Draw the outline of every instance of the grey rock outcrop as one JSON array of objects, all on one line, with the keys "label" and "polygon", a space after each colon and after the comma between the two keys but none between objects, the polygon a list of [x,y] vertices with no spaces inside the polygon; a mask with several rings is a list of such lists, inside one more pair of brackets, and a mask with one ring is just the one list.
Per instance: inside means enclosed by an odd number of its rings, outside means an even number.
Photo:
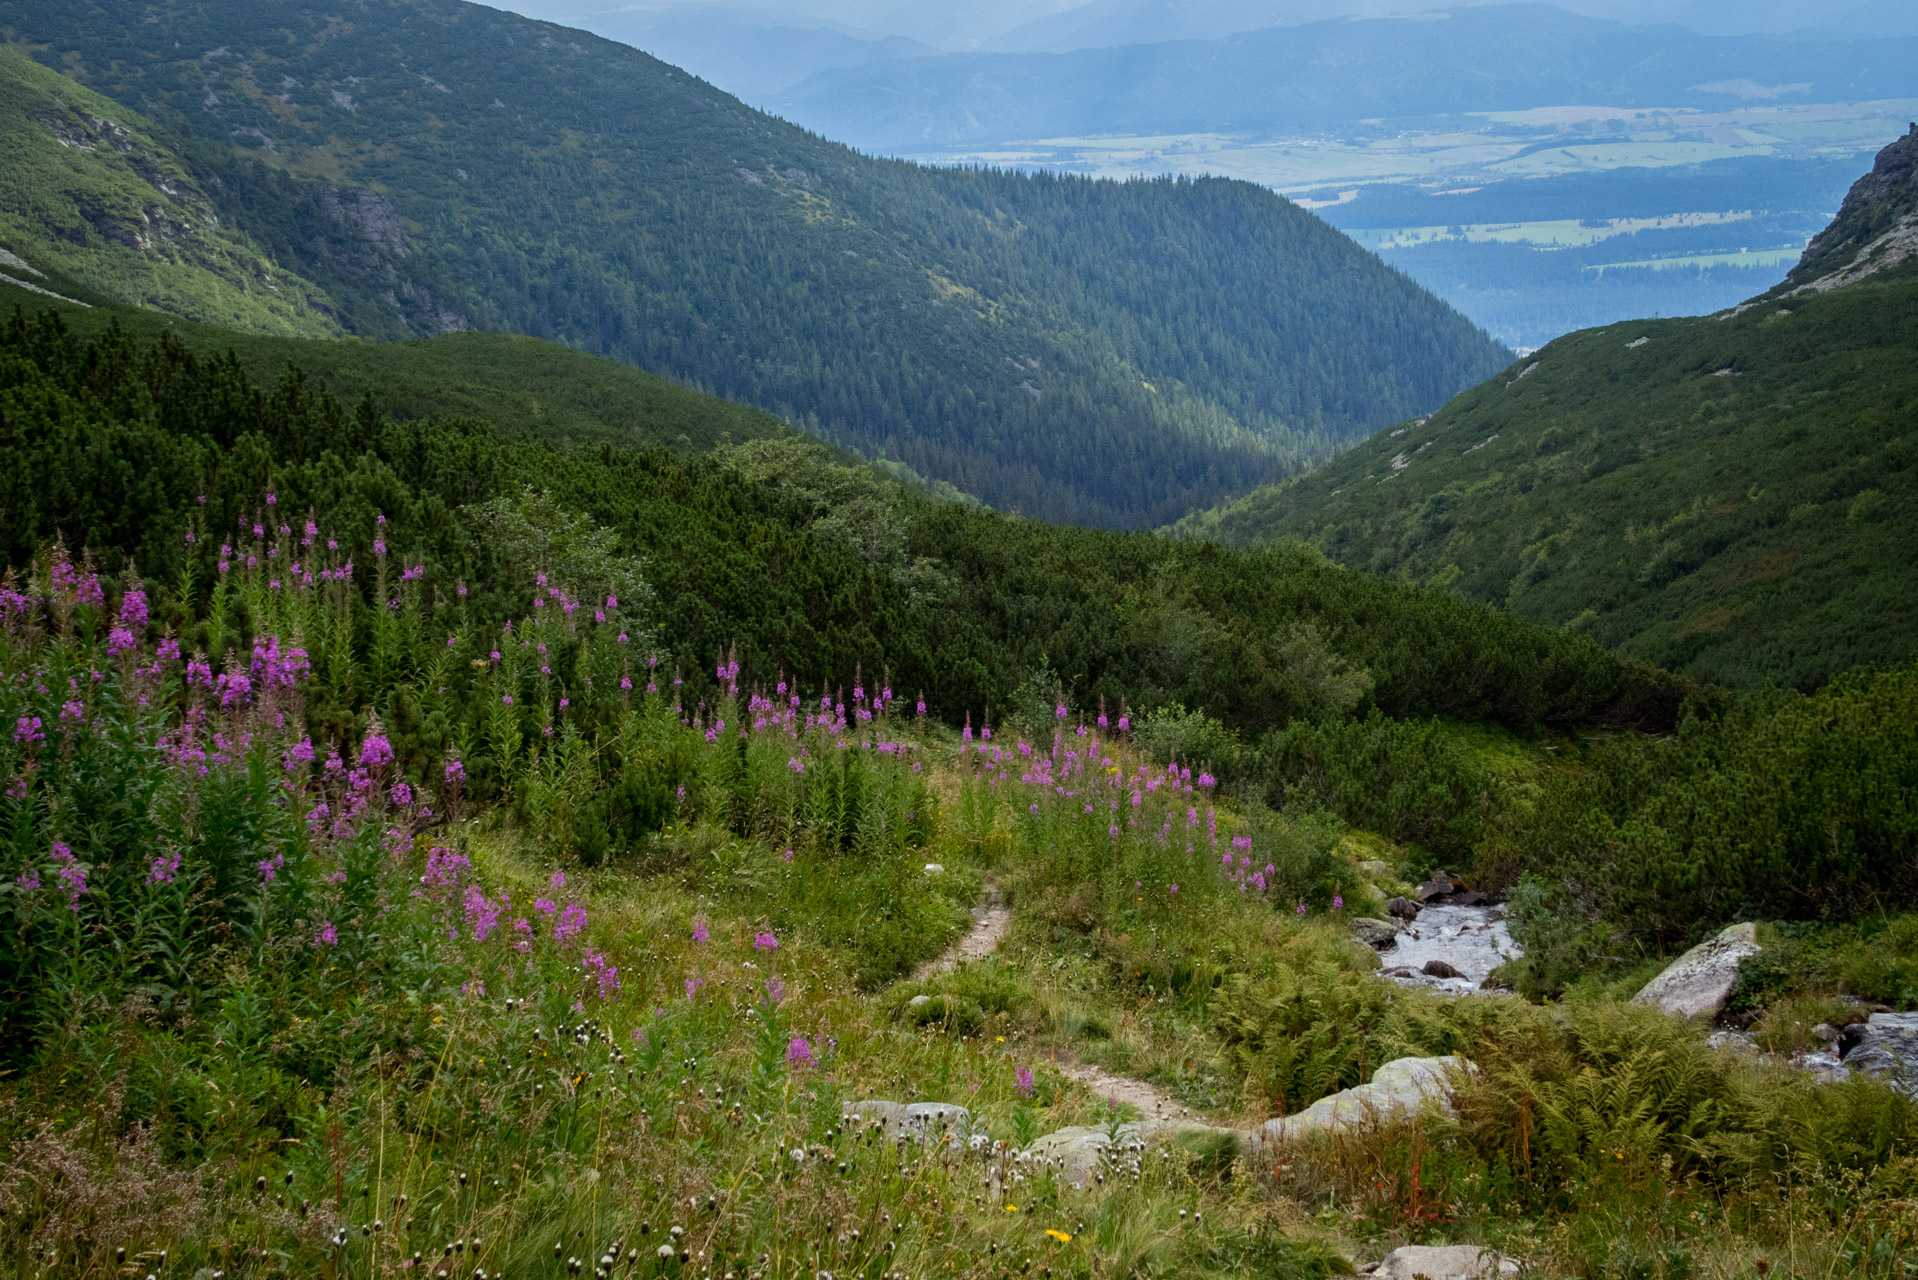
[{"label": "grey rock outcrop", "polygon": [[1684,953],[1633,997],[1633,1003],[1656,1007],[1681,1018],[1713,1017],[1722,1012],[1733,988],[1741,961],[1760,952],[1754,925],[1748,922],[1728,927],[1713,938]]},{"label": "grey rock outcrop", "polygon": [[1910,1097],[1918,1098],[1918,1013],[1875,1013],[1866,1022],[1845,1027],[1838,1040],[1843,1065],[1854,1073],[1882,1079],[1894,1089]]},{"label": "grey rock outcrop", "polygon": [[1408,922],[1416,919],[1420,913],[1420,904],[1402,896],[1395,896],[1386,901],[1386,910],[1388,915]]},{"label": "grey rock outcrop", "polygon": [[1348,926],[1354,938],[1376,949],[1382,949],[1392,945],[1399,931],[1399,927],[1391,922],[1370,917],[1353,917]]},{"label": "grey rock outcrop", "polygon": [[1452,1073],[1476,1070],[1464,1057],[1454,1056],[1397,1059],[1378,1067],[1370,1082],[1323,1098],[1294,1115],[1267,1120],[1251,1137],[1254,1149],[1317,1133],[1342,1132],[1357,1126],[1407,1119],[1419,1113],[1428,1104],[1449,1115],[1452,1110],[1450,1080]]},{"label": "grey rock outcrop", "polygon": [[1421,1276],[1426,1280],[1494,1280],[1518,1274],[1520,1268],[1517,1262],[1491,1250],[1475,1245],[1451,1245],[1447,1246],[1404,1246],[1393,1251],[1369,1273],[1379,1280],[1411,1280]]},{"label": "grey rock outcrop", "polygon": [[1103,1167],[1116,1167],[1138,1159],[1151,1143],[1176,1139],[1183,1135],[1220,1135],[1242,1151],[1247,1147],[1249,1135],[1242,1131],[1191,1121],[1146,1120],[1121,1124],[1115,1131],[1103,1126],[1071,1126],[1040,1137],[1021,1153],[1020,1164],[1050,1170],[1074,1187],[1084,1187],[1098,1176]]},{"label": "grey rock outcrop", "polygon": [[950,1103],[928,1102],[906,1104],[888,1100],[861,1100],[842,1104],[842,1116],[853,1124],[878,1124],[888,1137],[906,1136],[916,1141],[932,1137],[944,1132],[951,1132],[963,1137],[969,1135],[973,1126],[973,1118],[967,1108]]}]

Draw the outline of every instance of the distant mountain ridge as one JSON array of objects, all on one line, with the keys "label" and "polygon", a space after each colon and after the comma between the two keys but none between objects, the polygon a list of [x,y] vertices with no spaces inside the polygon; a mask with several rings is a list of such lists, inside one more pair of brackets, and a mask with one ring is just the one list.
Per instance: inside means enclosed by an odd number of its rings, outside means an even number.
[{"label": "distant mountain ridge", "polygon": [[1260,135],[1366,119],[1514,110],[1570,103],[1638,108],[1729,105],[1743,93],[1773,94],[1783,101],[1896,98],[1914,93],[1908,68],[1918,61],[1918,40],[1903,38],[1708,37],[1677,27],[1633,27],[1540,4],[1500,4],[1363,20],[1340,18],[1200,40],[1181,39],[1059,53],[954,54],[908,62],[879,62],[825,71],[775,98],[776,109],[791,119],[874,150],[904,155],[1075,135],[1227,133]]},{"label": "distant mountain ridge", "polygon": [[1813,686],[1852,667],[1909,660],[1918,650],[1918,390],[1918,270],[1906,238],[1918,192],[1918,133],[1889,145],[1783,286],[1742,306],[1707,318],[1629,322],[1565,336],[1428,416],[1393,427],[1316,472],[1178,522],[1177,533],[1243,545],[1302,538],[1336,561],[1502,606],[1529,620],[1581,630],[1613,648],[1699,679],[1733,684]]},{"label": "distant mountain ridge", "polygon": [[59,6],[0,0],[0,26],[38,58],[170,128],[224,218],[282,265],[323,287],[347,331],[374,337],[423,336],[471,326],[555,339],[771,411],[836,443],[953,484],[1001,509],[1101,527],[1152,525],[1303,466],[1404,415],[1434,406],[1504,362],[1503,350],[1446,306],[1304,212],[1251,185],[1222,181],[1119,184],[918,167],[870,159],[759,113],[645,54],[594,37],[454,0],[294,0],[266,7],[234,0],[86,0]]}]

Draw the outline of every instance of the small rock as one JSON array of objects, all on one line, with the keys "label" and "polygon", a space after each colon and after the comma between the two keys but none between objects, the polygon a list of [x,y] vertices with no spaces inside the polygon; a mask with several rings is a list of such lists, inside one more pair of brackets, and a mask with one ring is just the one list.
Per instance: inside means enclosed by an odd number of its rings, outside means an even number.
[{"label": "small rock", "polygon": [[1446,872],[1441,870],[1434,872],[1428,880],[1418,886],[1416,891],[1420,902],[1428,902],[1453,893],[1457,887]]},{"label": "small rock", "polygon": [[1813,1038],[1823,1043],[1831,1044],[1839,1038],[1839,1031],[1828,1023],[1821,1022],[1813,1027],[1810,1032]]},{"label": "small rock", "polygon": [[1760,951],[1754,925],[1749,922],[1731,926],[1682,955],[1633,997],[1633,1003],[1653,1006],[1680,1017],[1716,1017],[1724,1008],[1736,979],[1741,960]]},{"label": "small rock", "polygon": [[908,1002],[908,1007],[916,1009],[926,1006],[932,1002],[932,997],[926,993],[912,996]]},{"label": "small rock", "polygon": [[1361,870],[1375,877],[1385,879],[1395,879],[1395,873],[1388,863],[1378,860],[1365,860],[1358,864]]},{"label": "small rock", "polygon": [[1372,1274],[1380,1280],[1413,1280],[1417,1276],[1427,1280],[1492,1280],[1518,1274],[1520,1268],[1517,1262],[1489,1249],[1474,1245],[1452,1245],[1448,1246],[1403,1246],[1388,1254]]},{"label": "small rock", "polygon": [[1426,976],[1444,979],[1460,979],[1467,976],[1447,962],[1437,959],[1426,960],[1420,971]]},{"label": "small rock", "polygon": [[1466,906],[1481,906],[1489,901],[1488,895],[1476,890],[1460,890],[1455,892],[1450,896],[1449,900],[1453,905]]},{"label": "small rock", "polygon": [[1402,896],[1395,896],[1386,901],[1386,910],[1389,915],[1410,922],[1418,917],[1420,910],[1420,905]]},{"label": "small rock", "polygon": [[930,862],[924,865],[925,873],[935,875],[943,873],[945,869],[942,864],[935,862]]},{"label": "small rock", "polygon": [[1399,931],[1397,926],[1387,921],[1369,917],[1354,917],[1349,924],[1350,932],[1354,938],[1376,949],[1383,949],[1392,946]]}]

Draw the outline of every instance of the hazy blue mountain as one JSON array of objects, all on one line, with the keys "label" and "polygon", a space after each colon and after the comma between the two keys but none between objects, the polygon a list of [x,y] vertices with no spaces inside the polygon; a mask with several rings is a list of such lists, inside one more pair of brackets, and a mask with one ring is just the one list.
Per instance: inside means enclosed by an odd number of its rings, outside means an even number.
[{"label": "hazy blue mountain", "polygon": [[965,54],[908,63],[885,62],[821,73],[777,99],[776,110],[803,125],[872,150],[902,152],[1089,134],[1273,133],[1376,118],[1422,118],[1467,112],[1509,111],[1570,103],[1636,108],[1723,107],[1738,101],[1739,90],[1775,93],[1780,102],[1897,98],[1913,93],[1918,40],[1850,37],[1822,42],[1780,36],[1709,37],[1677,27],[1635,28],[1542,5],[1485,6],[1406,18],[1329,21],[1249,32],[1216,40],[1186,40],[1057,54]]},{"label": "hazy blue mountain", "polygon": [[[1441,6],[1395,3],[1391,0],[1092,0],[1065,12],[1038,17],[982,42],[983,49],[1010,52],[1056,52],[1183,39],[1210,39],[1263,28],[1298,24],[1338,17],[1385,17]],[[1817,26],[1830,20],[1824,8],[1804,0],[1751,0],[1731,6],[1716,0],[1560,0],[1558,7],[1576,13],[1628,23],[1676,23],[1706,34],[1780,33]],[[1865,29],[1884,33],[1884,27],[1861,11]],[[1443,6],[1448,13],[1462,6]]]},{"label": "hazy blue mountain", "polygon": [[838,24],[798,24],[768,13],[706,5],[645,9],[607,6],[603,0],[530,1],[496,6],[582,30],[641,49],[751,103],[763,104],[779,93],[821,72],[883,61],[917,58],[944,52],[939,47],[898,35],[880,36],[853,32]]}]

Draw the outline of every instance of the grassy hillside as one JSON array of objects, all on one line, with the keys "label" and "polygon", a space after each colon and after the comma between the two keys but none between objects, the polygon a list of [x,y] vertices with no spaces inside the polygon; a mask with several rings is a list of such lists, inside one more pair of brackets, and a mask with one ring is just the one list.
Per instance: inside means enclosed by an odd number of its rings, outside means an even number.
[{"label": "grassy hillside", "polygon": [[[800,439],[759,439],[701,456],[505,437],[484,422],[351,412],[300,375],[257,386],[210,329],[74,334],[51,306],[0,325],[0,936],[0,1257],[11,1274],[352,1274],[808,1278],[1331,1277],[1406,1241],[1488,1243],[1555,1275],[1909,1275],[1918,1103],[1879,1080],[1825,1084],[1790,1063],[1815,1024],[1918,1003],[1910,796],[1918,780],[1918,667],[1847,678],[1816,694],[1727,699],[1484,606],[1337,568],[1297,546],[1252,550],[1045,524],[931,499]],[[1523,990],[1571,993],[1558,1010],[1393,985],[1346,924],[1442,862],[1492,889],[1510,883]],[[1749,910],[1766,912],[1767,964],[1739,996],[1770,1059],[1713,1049],[1702,1027],[1624,1003],[1656,953]],[[1444,1053],[1478,1064],[1444,1074],[1444,1109],[1369,1121],[1340,1140],[1254,1144],[1252,1127],[1366,1080],[1386,1060]],[[1085,1083],[1095,1063],[1151,1111],[1205,1123],[1107,1150],[1079,1185],[1031,1144],[1063,1125],[1110,1137],[1128,1113]],[[927,1146],[875,1129],[869,1098],[965,1106],[977,1131]],[[925,971],[992,895],[1005,930],[993,956]]]},{"label": "grassy hillside", "polygon": [[0,47],[0,241],[15,262],[0,259],[0,272],[41,287],[53,275],[127,303],[161,308],[185,317],[236,329],[334,337],[342,331],[325,310],[325,294],[293,272],[284,270],[248,238],[221,224],[215,202],[161,134],[141,115],[41,66],[13,47]]},{"label": "grassy hillside", "polygon": [[[1536,622],[1578,630],[1611,647],[1704,680],[1746,685],[1775,681],[1807,687],[1854,666],[1903,661],[1918,652],[1918,577],[1908,571],[1918,532],[1918,267],[1907,261],[1826,291],[1788,287],[1737,311],[1706,318],[1635,322],[1568,335],[1428,417],[1388,430],[1316,473],[1180,522],[1179,531],[1238,544],[1304,538],[1338,562],[1497,604]],[[1837,229],[1878,216],[1854,200]],[[1910,138],[1886,153],[1918,147]]]},{"label": "grassy hillside", "polygon": [[55,8],[6,0],[0,26],[39,59],[167,124],[231,221],[324,288],[349,329],[369,337],[473,326],[524,332],[604,354],[778,413],[832,440],[952,483],[999,508],[1094,525],[1148,526],[1270,478],[1444,399],[1503,363],[1499,349],[1453,312],[1306,213],[1260,189],[1233,182],[1111,184],[1064,178],[925,169],[863,157],[761,114],[633,49],[455,0],[312,0],[266,7],[229,0],[94,0]]},{"label": "grassy hillside", "polygon": [[215,356],[230,352],[250,380],[270,387],[292,364],[349,408],[370,394],[384,415],[401,419],[459,417],[483,419],[509,435],[533,437],[557,443],[610,443],[688,453],[703,452],[721,444],[797,434],[768,414],[687,388],[617,362],[530,337],[463,332],[436,338],[385,343],[280,338],[193,324],[153,311],[99,302],[90,306],[65,305],[0,282],[0,315],[19,308],[57,313],[74,333],[91,337],[116,324],[129,336],[149,343],[168,333],[198,351]]}]

